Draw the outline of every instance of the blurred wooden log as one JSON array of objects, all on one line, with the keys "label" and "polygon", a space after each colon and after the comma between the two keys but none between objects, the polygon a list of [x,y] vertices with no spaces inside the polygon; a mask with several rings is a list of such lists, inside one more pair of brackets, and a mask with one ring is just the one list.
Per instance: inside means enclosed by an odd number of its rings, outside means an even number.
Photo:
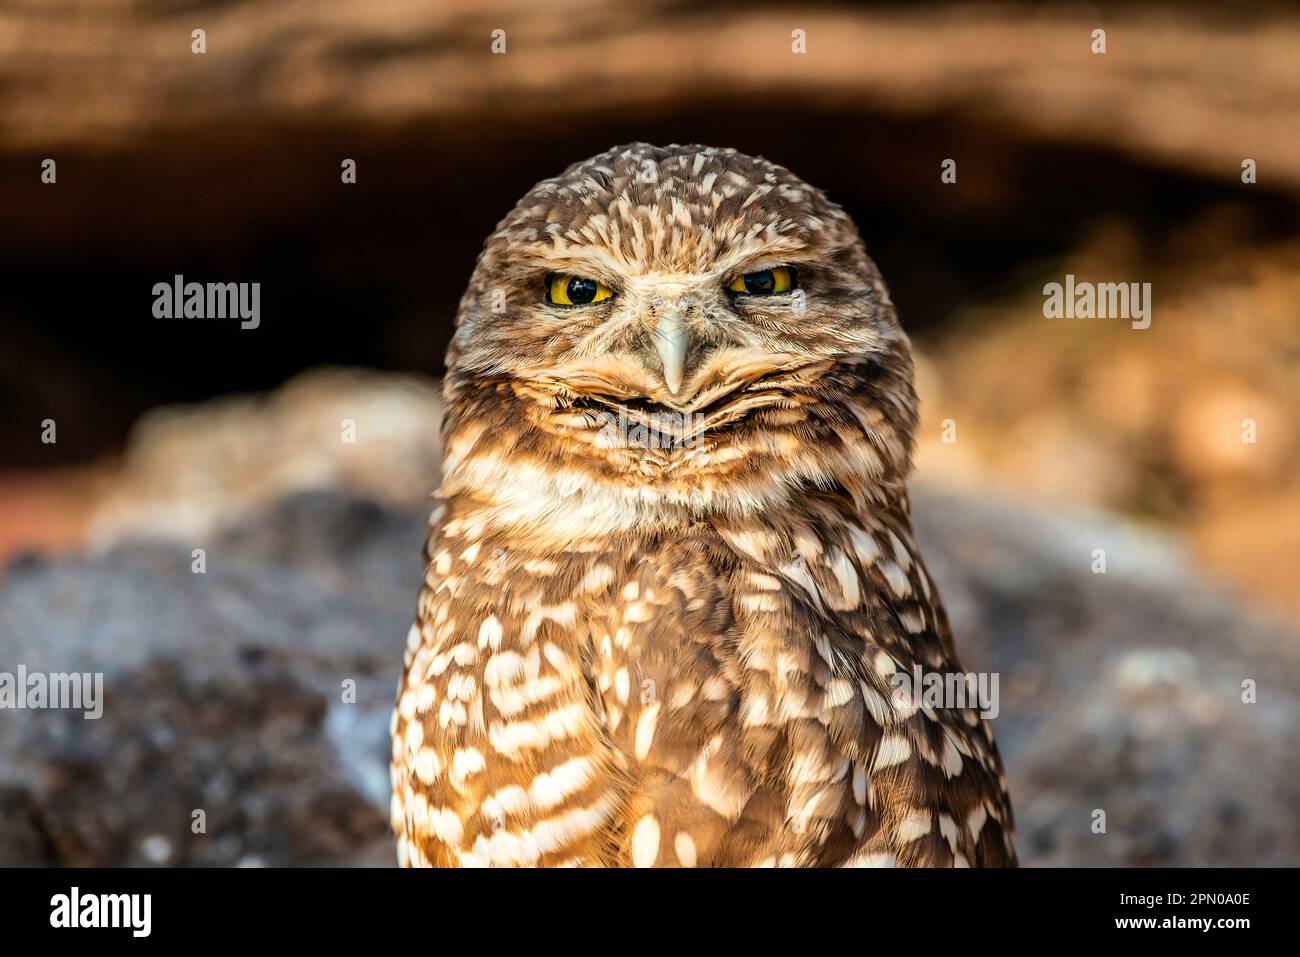
[{"label": "blurred wooden log", "polygon": [[[0,11],[0,154],[72,145],[129,148],[153,131],[184,130],[198,141],[220,142],[228,129],[256,122],[391,126],[424,120],[480,125],[606,109],[635,110],[719,97],[737,97],[759,111],[768,95],[818,98],[866,109],[928,114],[956,111],[1038,136],[1117,149],[1188,171],[1235,182],[1243,158],[1257,159],[1262,180],[1300,190],[1300,153],[1293,148],[1300,119],[1300,14],[1276,11],[1227,21],[1210,5],[1100,15],[1081,8],[1002,5],[989,9],[952,7],[734,11],[651,0],[609,5],[571,0],[541,4],[504,0],[490,4],[323,0],[307,5],[278,0],[194,10],[168,0],[25,0]],[[1092,54],[1090,33],[1106,28],[1108,53]],[[807,55],[790,52],[793,29],[807,31]],[[206,30],[207,53],[191,53],[191,31]],[[490,52],[492,30],[506,30],[506,54]]]}]

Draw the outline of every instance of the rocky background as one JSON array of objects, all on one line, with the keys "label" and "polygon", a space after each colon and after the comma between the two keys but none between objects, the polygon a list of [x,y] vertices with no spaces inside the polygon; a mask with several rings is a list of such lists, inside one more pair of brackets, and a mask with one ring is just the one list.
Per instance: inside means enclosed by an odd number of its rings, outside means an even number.
[{"label": "rocky background", "polygon": [[[996,725],[1017,806],[1020,854],[1029,865],[1300,863],[1300,489],[1300,150],[1300,14],[1276,4],[859,4],[586,3],[465,2],[193,4],[162,0],[39,0],[0,8],[0,671],[105,671],[108,702],[99,722],[66,712],[0,711],[0,864],[387,864],[385,726],[418,579],[426,494],[437,484],[438,371],[452,312],[483,237],[528,185],[618,141],[709,141],[767,155],[825,189],[856,217],[916,343],[923,409],[914,513],[927,559],[949,606],[968,668],[1001,672],[1002,712]],[[262,327],[153,321],[151,286],[174,276],[263,283]],[[1064,278],[1153,283],[1153,326],[1043,319],[1042,286]],[[939,163],[956,158],[958,183],[940,184]],[[357,159],[357,184],[340,184],[342,159]],[[43,159],[57,160],[57,185],[39,182]],[[790,53],[791,30],[806,30],[808,54]],[[207,54],[190,53],[193,29],[207,30]],[[507,53],[490,53],[492,30],[506,29]],[[1092,574],[1093,548],[1107,550],[1107,574]],[[1107,54],[1089,50],[1095,28],[1107,30]],[[356,444],[340,441],[342,419],[358,423]],[[1256,160],[1258,183],[1240,181],[1244,158]],[[57,421],[58,443],[41,442],[43,420]],[[1107,812],[1107,834],[1092,833],[1094,810]],[[1241,442],[1242,420],[1256,423],[1257,442]]]},{"label": "rocky background", "polygon": [[[305,375],[274,394],[157,412],[140,424],[121,473],[92,515],[86,546],[60,559],[30,553],[11,559],[0,594],[0,654],[33,670],[105,672],[105,715],[94,721],[68,711],[0,712],[0,864],[374,865],[393,861],[387,826],[387,725],[404,638],[423,571],[419,556],[427,513],[420,476],[436,477],[438,399],[434,382],[331,369]],[[999,672],[1001,713],[995,724],[1017,806],[1020,851],[1026,864],[1283,865],[1300,860],[1300,698],[1300,636],[1284,620],[1256,610],[1201,576],[1177,539],[1098,512],[1041,508],[922,484],[913,505],[922,548],[949,608],[968,669]],[[357,445],[339,442],[340,408],[356,417]],[[1092,573],[1092,548],[1107,550],[1106,574]],[[1106,834],[1091,830],[1097,809],[1106,812]],[[193,813],[202,809],[207,832],[192,833]],[[203,549],[204,573],[193,573],[195,548]],[[1257,688],[1252,704],[1242,700],[1246,680]]]}]

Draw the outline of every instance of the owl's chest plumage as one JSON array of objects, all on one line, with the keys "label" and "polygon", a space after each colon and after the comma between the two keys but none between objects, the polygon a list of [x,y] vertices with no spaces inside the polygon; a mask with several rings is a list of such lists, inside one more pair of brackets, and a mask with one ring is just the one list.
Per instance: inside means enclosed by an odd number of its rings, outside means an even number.
[{"label": "owl's chest plumage", "polygon": [[393,730],[394,821],[407,863],[494,865],[704,866],[1009,863],[1010,812],[988,727],[972,707],[935,710],[895,696],[890,677],[901,670],[957,670],[942,610],[911,539],[905,509],[864,516],[827,496],[792,516],[688,525],[650,534],[609,535],[556,550],[489,523],[462,502],[446,502],[431,532],[429,573],[411,634]]}]

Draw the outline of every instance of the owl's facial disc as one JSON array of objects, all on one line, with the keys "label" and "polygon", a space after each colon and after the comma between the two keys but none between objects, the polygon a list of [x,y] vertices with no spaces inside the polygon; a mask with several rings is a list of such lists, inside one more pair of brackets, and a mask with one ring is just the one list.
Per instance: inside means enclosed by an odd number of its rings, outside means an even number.
[{"label": "owl's facial disc", "polygon": [[726,262],[707,270],[619,271],[565,263],[565,271],[549,268],[537,305],[548,335],[545,346],[510,363],[511,389],[533,426],[549,434],[576,462],[613,480],[642,488],[668,490],[718,488],[756,463],[800,450],[800,424],[811,438],[807,425],[835,394],[824,378],[844,356],[844,340],[828,339],[818,346],[796,333],[817,323],[817,271],[809,265],[775,265],[762,248],[748,254],[739,267]]},{"label": "owl's facial disc", "polygon": [[534,188],[489,238],[462,304],[448,364],[447,475],[462,470],[462,481],[501,486],[526,503],[519,476],[525,473],[574,495],[606,493],[641,504],[675,502],[698,508],[744,509],[787,500],[801,484],[898,491],[909,463],[914,411],[910,359],[882,282],[845,213],[781,167],[727,150],[635,145],[597,156]]},{"label": "owl's facial disc", "polygon": [[[733,279],[723,272],[696,274],[670,272],[591,279],[570,274],[548,274],[545,304],[560,311],[570,348],[539,363],[515,366],[514,373],[525,386],[520,395],[540,393],[552,408],[548,424],[566,433],[599,431],[596,446],[605,450],[620,441],[642,449],[666,450],[667,467],[684,470],[701,459],[690,450],[706,444],[716,447],[742,428],[745,419],[761,408],[791,401],[800,374],[804,383],[831,365],[827,357],[809,352],[756,325],[746,310],[762,299],[769,314],[797,319],[803,301],[794,298],[796,269],[792,266],[739,271]],[[614,431],[615,421],[635,425],[632,435]],[[586,309],[572,307],[569,299],[584,298]],[[558,303],[556,289],[566,293]]]},{"label": "owl's facial disc", "polygon": [[609,406],[650,408],[665,413],[703,412],[726,395],[744,390],[759,376],[817,362],[825,356],[810,353],[772,327],[773,320],[790,328],[798,322],[805,300],[795,265],[711,270],[700,273],[671,270],[624,272],[604,263],[565,264],[567,271],[545,272],[540,295],[542,304],[552,313],[544,363],[515,366],[518,378],[555,390],[558,400],[591,401]]}]

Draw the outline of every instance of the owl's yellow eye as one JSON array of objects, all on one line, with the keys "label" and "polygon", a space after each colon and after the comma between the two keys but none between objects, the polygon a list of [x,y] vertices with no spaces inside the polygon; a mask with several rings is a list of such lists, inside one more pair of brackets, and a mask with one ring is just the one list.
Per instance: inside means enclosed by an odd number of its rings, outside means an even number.
[{"label": "owl's yellow eye", "polygon": [[547,301],[552,304],[566,306],[584,305],[599,302],[610,298],[613,294],[611,290],[594,279],[564,274],[551,274],[546,277]]},{"label": "owl's yellow eye", "polygon": [[790,291],[796,287],[796,271],[791,267],[775,267],[775,268],[748,273],[739,276],[726,287],[732,292],[758,296],[766,296]]}]

